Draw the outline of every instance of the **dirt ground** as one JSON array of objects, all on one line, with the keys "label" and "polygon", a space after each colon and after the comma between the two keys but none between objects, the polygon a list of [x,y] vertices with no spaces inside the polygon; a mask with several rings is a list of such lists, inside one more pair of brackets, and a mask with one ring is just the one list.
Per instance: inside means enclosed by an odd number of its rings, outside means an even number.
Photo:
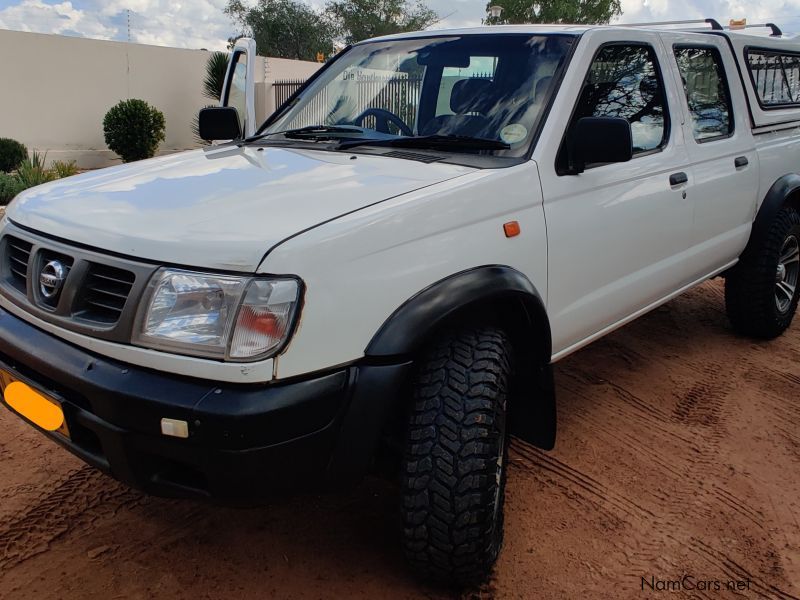
[{"label": "dirt ground", "polygon": [[[800,322],[774,343],[758,343],[734,337],[723,314],[722,286],[716,281],[693,291],[559,363],[556,371],[560,416],[559,442],[553,453],[544,453],[517,441],[512,445],[504,550],[489,584],[463,595],[482,598],[633,598],[666,596],[679,580],[684,589],[671,597],[791,599],[800,597]],[[448,598],[457,594],[419,584],[409,575],[395,540],[396,507],[392,484],[374,479],[347,493],[286,498],[259,509],[225,509],[196,503],[148,498],[90,469],[2,409],[0,413],[0,598],[72,599],[101,598]]]}]

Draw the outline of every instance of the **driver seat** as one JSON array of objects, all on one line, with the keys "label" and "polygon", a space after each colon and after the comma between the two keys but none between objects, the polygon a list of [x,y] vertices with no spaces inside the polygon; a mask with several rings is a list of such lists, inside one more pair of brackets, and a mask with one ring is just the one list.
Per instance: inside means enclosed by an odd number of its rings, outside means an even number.
[{"label": "driver seat", "polygon": [[479,114],[482,106],[485,106],[488,92],[493,82],[489,79],[481,78],[470,78],[460,80],[453,85],[450,98],[450,108],[455,114],[437,116],[427,122],[420,132],[421,135],[451,135],[478,136],[480,131],[485,128],[489,121],[486,116]]}]

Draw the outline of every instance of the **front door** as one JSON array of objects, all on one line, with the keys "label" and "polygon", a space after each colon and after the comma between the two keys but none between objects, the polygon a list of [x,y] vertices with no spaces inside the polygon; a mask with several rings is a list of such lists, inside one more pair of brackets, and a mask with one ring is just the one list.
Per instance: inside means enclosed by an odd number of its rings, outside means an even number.
[{"label": "front door", "polygon": [[[578,54],[569,71],[575,75],[564,82],[555,103],[563,108],[551,116],[538,146],[544,154],[535,157],[540,163],[548,241],[548,310],[552,323],[554,357],[558,359],[656,304],[686,283],[687,277],[681,254],[690,247],[692,230],[692,175],[681,126],[680,98],[670,77],[668,58],[656,34],[632,29],[626,36],[629,41],[619,42],[619,31],[588,32],[581,41],[595,50]],[[588,165],[583,174],[568,175],[564,138],[570,126],[581,117],[624,117],[630,122],[634,148],[633,160],[625,163]]]}]

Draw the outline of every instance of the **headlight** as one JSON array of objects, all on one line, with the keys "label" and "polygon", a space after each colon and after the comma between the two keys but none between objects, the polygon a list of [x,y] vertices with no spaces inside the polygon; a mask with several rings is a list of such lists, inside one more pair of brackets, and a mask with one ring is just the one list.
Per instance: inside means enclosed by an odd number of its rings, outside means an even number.
[{"label": "headlight", "polygon": [[220,359],[243,360],[261,358],[280,347],[289,335],[298,303],[300,287],[297,280],[285,278],[262,279],[258,278],[214,275],[175,270],[162,270],[154,276],[148,287],[145,301],[137,319],[133,340],[134,344],[166,351]]}]

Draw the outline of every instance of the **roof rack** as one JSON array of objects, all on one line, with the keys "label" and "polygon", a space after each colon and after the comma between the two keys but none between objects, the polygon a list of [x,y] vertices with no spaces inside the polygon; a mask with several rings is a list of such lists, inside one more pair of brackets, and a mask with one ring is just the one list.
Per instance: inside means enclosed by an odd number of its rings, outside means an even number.
[{"label": "roof rack", "polygon": [[762,24],[752,24],[745,25],[745,28],[770,28],[772,32],[770,37],[777,37],[783,35],[782,31],[776,24],[772,23],[766,23]]},{"label": "roof rack", "polygon": [[687,20],[633,23],[620,23],[619,26],[632,27],[652,27],[682,25],[710,25],[712,31],[721,31],[726,30],[733,31],[752,28],[767,28],[771,29],[771,37],[783,36],[782,30],[775,23],[754,24],[748,24],[738,27],[724,27],[716,20],[712,18],[705,19]]},{"label": "roof rack", "polygon": [[619,26],[632,27],[654,27],[661,26],[684,25],[711,25],[711,30],[724,30],[723,26],[716,20],[711,18],[706,19],[686,20],[652,22],[630,23],[620,23]]}]

